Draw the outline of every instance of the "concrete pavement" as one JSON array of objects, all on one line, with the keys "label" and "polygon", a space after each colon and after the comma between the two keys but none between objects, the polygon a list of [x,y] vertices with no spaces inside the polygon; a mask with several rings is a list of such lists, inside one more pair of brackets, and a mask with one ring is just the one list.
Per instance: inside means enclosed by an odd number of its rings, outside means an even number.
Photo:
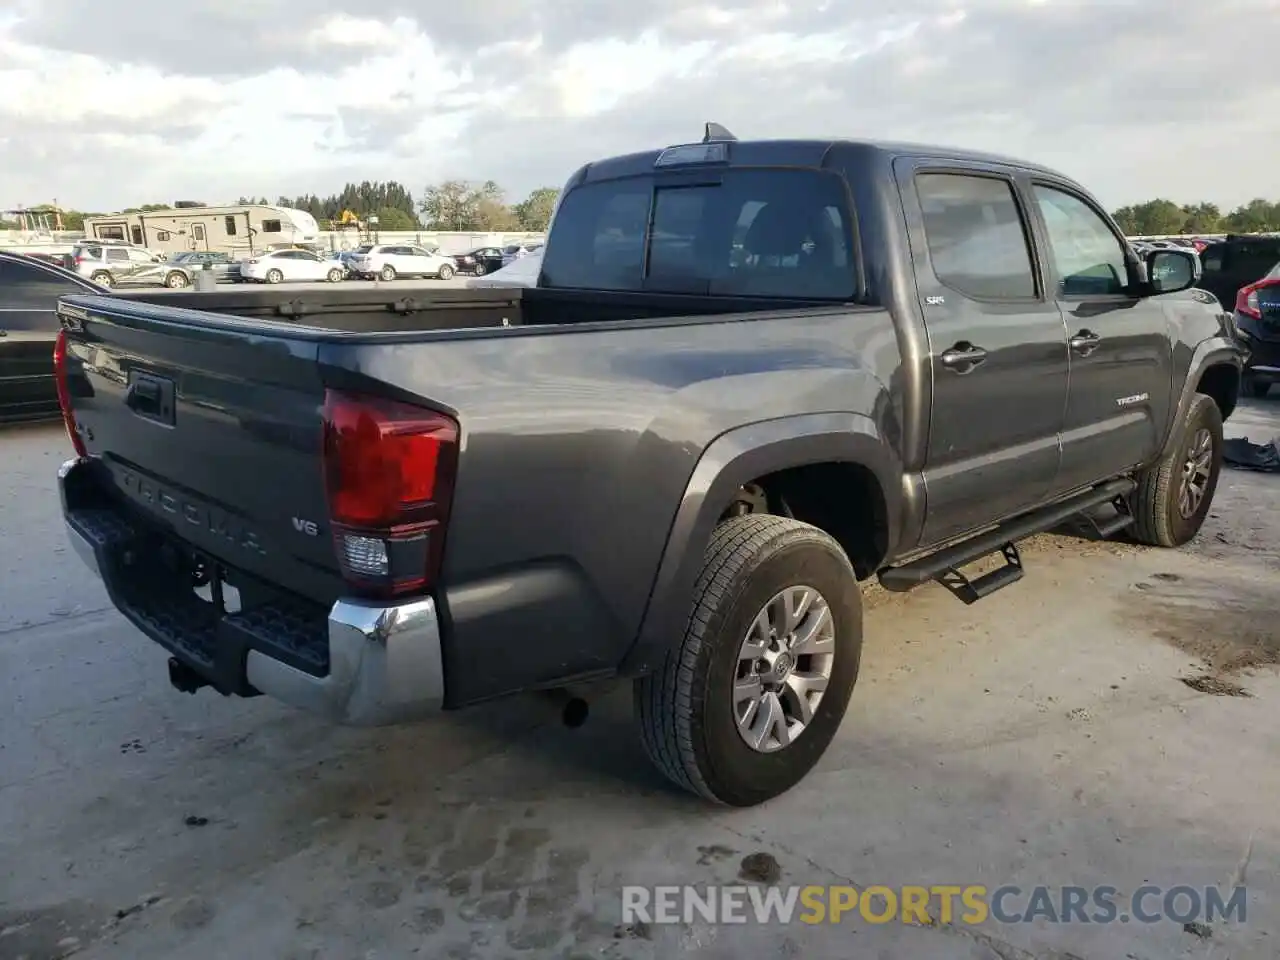
[{"label": "concrete pavement", "polygon": [[[844,728],[817,770],[794,792],[757,810],[717,810],[669,789],[644,760],[631,727],[628,690],[605,696],[583,729],[565,730],[540,700],[511,701],[402,729],[365,731],[333,728],[267,701],[179,695],[166,683],[163,654],[126,624],[64,544],[52,476],[68,447],[57,427],[0,432],[0,723],[0,960],[80,956],[106,960],[317,960],[331,958],[885,958],[909,960],[1063,960],[1083,958],[1274,960],[1280,935],[1280,791],[1275,568],[1280,549],[1280,477],[1224,471],[1212,519],[1195,545],[1175,553],[1047,535],[1026,544],[1026,580],[970,608],[931,585],[903,598],[869,588],[864,666]],[[622,884],[735,884],[749,855],[781,884],[1109,886],[1248,884],[1247,920],[1186,930],[1181,923],[875,925],[855,916],[839,925],[622,925]],[[1262,442],[1278,432],[1280,400],[1249,403],[1228,428]]]}]

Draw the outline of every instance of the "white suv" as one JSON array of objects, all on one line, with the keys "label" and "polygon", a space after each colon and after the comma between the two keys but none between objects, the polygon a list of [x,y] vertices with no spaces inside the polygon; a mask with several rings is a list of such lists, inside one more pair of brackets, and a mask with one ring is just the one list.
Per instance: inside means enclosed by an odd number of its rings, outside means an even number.
[{"label": "white suv", "polygon": [[393,280],[399,277],[434,277],[444,280],[451,279],[457,271],[456,263],[452,258],[417,246],[384,244],[360,247],[348,260],[349,269],[354,276],[370,279]]}]

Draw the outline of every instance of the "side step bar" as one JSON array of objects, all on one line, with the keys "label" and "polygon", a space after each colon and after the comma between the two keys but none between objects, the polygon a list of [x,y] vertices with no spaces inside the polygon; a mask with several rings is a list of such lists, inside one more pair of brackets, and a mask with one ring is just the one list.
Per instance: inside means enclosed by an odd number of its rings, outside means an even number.
[{"label": "side step bar", "polygon": [[[1093,508],[1109,503],[1117,505],[1116,519],[1094,524],[1100,536],[1108,535],[1132,523],[1125,499],[1137,486],[1132,479],[1117,479],[1015,518],[970,539],[908,563],[881,571],[878,580],[885,589],[895,592],[904,592],[929,581],[937,581],[965,603],[970,604],[1023,578],[1023,568],[1016,541],[1044,532]],[[1005,565],[971,582],[958,568],[998,552],[1003,554]]]}]

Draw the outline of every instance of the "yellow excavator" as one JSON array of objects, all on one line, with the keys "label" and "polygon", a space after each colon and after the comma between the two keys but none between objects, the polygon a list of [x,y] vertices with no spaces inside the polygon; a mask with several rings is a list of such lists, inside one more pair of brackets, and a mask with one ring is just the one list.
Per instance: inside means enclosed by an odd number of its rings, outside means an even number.
[{"label": "yellow excavator", "polygon": [[344,232],[354,230],[357,236],[357,242],[363,243],[370,242],[371,232],[367,223],[359,218],[357,214],[349,209],[343,209],[340,214],[331,221],[333,230]]}]

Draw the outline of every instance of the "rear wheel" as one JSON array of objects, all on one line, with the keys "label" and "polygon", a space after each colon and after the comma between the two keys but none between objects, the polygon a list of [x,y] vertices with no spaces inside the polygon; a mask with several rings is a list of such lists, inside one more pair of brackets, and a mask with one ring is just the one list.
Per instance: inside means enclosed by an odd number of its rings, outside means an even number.
[{"label": "rear wheel", "polygon": [[1197,394],[1179,430],[1179,437],[1170,456],[1138,476],[1138,487],[1133,495],[1134,537],[1141,542],[1152,546],[1177,547],[1189,542],[1199,531],[1209,510],[1219,477],[1223,451],[1223,431],[1221,414],[1215,402],[1207,395]]},{"label": "rear wheel", "polygon": [[453,268],[448,265],[442,265],[439,270],[438,275],[438,279],[447,281],[453,278],[454,272]]},{"label": "rear wheel", "polygon": [[1243,391],[1246,396],[1254,398],[1263,398],[1267,396],[1271,385],[1269,381],[1261,380],[1254,375],[1246,373],[1242,383]]},{"label": "rear wheel", "polygon": [[379,275],[382,281],[391,281],[395,279],[397,275],[396,271],[392,266],[388,265],[382,268]]},{"label": "rear wheel", "polygon": [[275,284],[281,283],[283,280],[283,273],[277,268],[273,268],[266,273],[265,278],[268,283]]},{"label": "rear wheel", "polygon": [[746,515],[725,521],[714,531],[695,590],[694,605],[683,636],[653,673],[635,683],[635,706],[644,746],[651,760],[674,783],[709,800],[735,806],[755,806],[797,785],[823,755],[841,723],[858,673],[861,648],[860,594],[853,570],[841,547],[823,531],[797,521],[770,515]]},{"label": "rear wheel", "polygon": [[91,281],[101,286],[111,288],[114,284],[114,278],[108,271],[99,271],[94,273],[90,276]]},{"label": "rear wheel", "polygon": [[343,278],[343,271],[337,268],[333,268],[328,272],[327,277],[328,282],[333,283],[340,282]]}]

